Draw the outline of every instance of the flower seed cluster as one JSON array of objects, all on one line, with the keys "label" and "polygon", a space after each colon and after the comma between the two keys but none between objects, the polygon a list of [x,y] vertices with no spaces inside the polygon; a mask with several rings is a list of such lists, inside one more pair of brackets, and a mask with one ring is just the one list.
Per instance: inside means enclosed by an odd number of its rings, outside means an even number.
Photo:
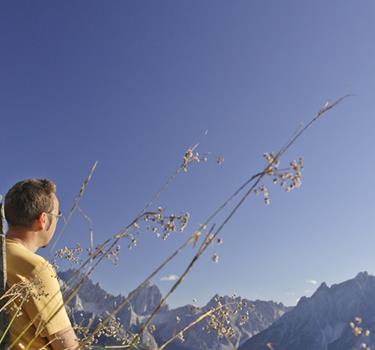
[{"label": "flower seed cluster", "polygon": [[157,211],[153,213],[149,213],[144,216],[144,221],[153,223],[152,225],[147,227],[147,230],[152,232],[158,237],[162,236],[163,240],[168,239],[169,235],[173,232],[178,231],[183,232],[187,226],[189,222],[190,216],[187,212],[177,216],[178,215],[172,214],[168,215],[164,215],[164,208],[159,207]]},{"label": "flower seed cluster", "polygon": [[[275,184],[279,184],[285,191],[289,192],[295,189],[300,187],[302,183],[302,170],[304,166],[303,158],[301,157],[297,160],[293,160],[289,163],[289,167],[285,169],[279,169],[280,162],[276,155],[272,153],[264,153],[264,157],[267,163],[267,165],[264,171],[264,175],[272,176],[273,178],[272,182]],[[267,187],[263,183],[259,187],[254,190],[254,194],[263,194],[264,201],[266,205],[270,205],[270,195]]]},{"label": "flower seed cluster", "polygon": [[194,147],[188,148],[183,157],[183,160],[181,165],[181,169],[185,172],[187,172],[189,167],[190,163],[195,162],[199,162],[204,161],[205,163],[208,159],[207,154],[201,155],[197,152],[195,152],[195,148],[199,145],[195,145]]},{"label": "flower seed cluster", "polygon": [[83,251],[82,247],[77,243],[75,248],[70,248],[66,246],[65,247],[58,250],[55,254],[55,259],[60,258],[58,259],[63,259],[68,261],[72,264],[80,264],[81,262],[81,255]]},{"label": "flower seed cluster", "polygon": [[[363,328],[362,323],[362,318],[360,317],[356,317],[355,316],[354,321],[350,322],[349,324],[352,330],[353,335],[357,337],[360,336],[368,337],[370,334],[370,330],[366,329]],[[371,350],[371,348],[367,344],[366,342],[362,342],[359,347],[362,350]]]}]

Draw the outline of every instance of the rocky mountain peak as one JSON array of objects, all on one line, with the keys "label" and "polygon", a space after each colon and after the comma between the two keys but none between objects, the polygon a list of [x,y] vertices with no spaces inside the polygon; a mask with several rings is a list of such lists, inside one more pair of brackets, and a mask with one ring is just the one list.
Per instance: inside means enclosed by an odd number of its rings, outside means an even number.
[{"label": "rocky mountain peak", "polygon": [[[311,297],[302,297],[294,309],[283,316],[267,329],[247,341],[239,350],[264,350],[264,344],[271,341],[278,345],[277,350],[299,350],[303,349],[316,350],[350,350],[360,348],[360,341],[365,342],[371,349],[375,343],[374,328],[375,316],[375,277],[370,275],[366,272],[361,272],[353,279],[328,287],[326,283],[322,283]],[[369,336],[364,339],[354,336],[350,323],[357,319],[361,320],[361,327],[365,327],[371,331]]]},{"label": "rocky mountain peak", "polygon": [[354,279],[355,280],[364,281],[374,276],[370,276],[367,271],[362,271],[364,272],[359,272]]},{"label": "rocky mountain peak", "polygon": [[313,293],[312,297],[316,296],[320,294],[329,292],[330,289],[326,283],[327,282],[322,282],[315,292]]}]

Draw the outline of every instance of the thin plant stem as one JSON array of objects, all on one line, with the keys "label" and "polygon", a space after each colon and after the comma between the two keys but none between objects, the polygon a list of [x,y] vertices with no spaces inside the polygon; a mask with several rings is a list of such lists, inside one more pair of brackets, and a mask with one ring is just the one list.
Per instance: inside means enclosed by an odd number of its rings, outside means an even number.
[{"label": "thin plant stem", "polygon": [[[93,224],[91,219],[79,206],[78,209],[81,214],[87,223],[88,224],[89,232],[89,254],[92,255],[94,251],[94,233]],[[92,258],[90,262],[91,264],[92,262]]]},{"label": "thin plant stem", "polygon": [[51,246],[49,252],[53,252],[62,235],[65,231],[67,226],[70,221],[71,218],[75,211],[78,207],[79,203],[82,198],[89,183],[97,166],[98,162],[99,161],[95,161],[88,175],[81,186],[80,190],[77,196],[76,197],[67,217],[67,218],[58,234],[57,234],[56,238],[54,242]]}]

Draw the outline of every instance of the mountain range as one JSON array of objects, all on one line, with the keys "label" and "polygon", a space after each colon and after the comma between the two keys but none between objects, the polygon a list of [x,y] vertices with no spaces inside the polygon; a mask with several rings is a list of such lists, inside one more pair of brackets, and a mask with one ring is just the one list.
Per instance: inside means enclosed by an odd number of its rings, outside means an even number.
[{"label": "mountain range", "polygon": [[[295,307],[287,307],[281,303],[257,300],[252,301],[236,296],[223,296],[215,295],[203,308],[188,304],[171,310],[167,304],[163,306],[149,327],[144,331],[141,342],[145,349],[156,349],[192,322],[214,308],[218,310],[211,316],[196,324],[167,346],[166,350],[228,350],[232,349],[245,350],[366,350],[375,349],[375,277],[361,271],[354,279],[330,286],[323,282],[311,297],[302,297]],[[126,298],[121,295],[115,296],[107,292],[98,284],[88,279],[80,290],[78,294],[68,305],[68,310],[75,323],[95,325]],[[157,285],[149,283],[116,315],[123,329],[136,333],[163,297]],[[99,337],[99,345],[112,345],[120,343],[116,336],[107,335]],[[63,284],[75,274],[73,269],[58,274]]]},{"label": "mountain range", "polygon": [[[186,305],[171,310],[168,305],[163,306],[152,323],[144,332],[142,338],[142,344],[148,349],[155,349],[199,317],[213,308],[217,308],[221,305],[220,311],[193,326],[185,333],[165,348],[169,350],[224,350],[235,349],[254,335],[269,327],[272,323],[291,309],[280,303],[258,300],[252,301],[236,296],[231,297],[215,295],[205,306]],[[91,280],[87,279],[75,298],[69,303],[67,308],[71,318],[75,324],[88,325],[93,328],[110,312],[126,298],[121,295],[115,296],[105,291],[98,283],[94,284]],[[137,332],[150,314],[160,302],[162,295],[158,287],[150,282],[123,308],[115,315],[123,328],[132,332]],[[63,286],[77,274],[74,270],[58,272]],[[113,345],[119,343],[116,337],[100,336],[98,345]],[[225,337],[225,331],[234,333],[232,337]],[[78,281],[84,276],[80,275]]]}]

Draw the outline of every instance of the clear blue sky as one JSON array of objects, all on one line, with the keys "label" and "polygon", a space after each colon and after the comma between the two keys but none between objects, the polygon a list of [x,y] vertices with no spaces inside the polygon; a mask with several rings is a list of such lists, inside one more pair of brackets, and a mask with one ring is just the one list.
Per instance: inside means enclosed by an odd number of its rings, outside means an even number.
[{"label": "clear blue sky", "polygon": [[[308,121],[326,101],[348,93],[357,94],[328,114],[295,145],[283,162],[303,154],[306,163],[302,189],[288,194],[271,185],[271,206],[264,206],[260,197],[249,199],[223,232],[224,245],[212,248],[201,260],[171,300],[172,305],[188,303],[194,298],[203,304],[214,294],[236,293],[249,298],[271,299],[291,305],[301,296],[316,288],[309,280],[331,284],[353,277],[359,271],[375,272],[374,176],[375,172],[374,150],[375,52],[375,3],[371,1],[216,1],[41,1],[3,1],[0,6],[0,49],[1,170],[0,193],[4,194],[15,181],[32,177],[48,177],[56,182],[63,212],[67,213],[80,186],[93,162],[98,159],[99,165],[81,205],[94,222],[95,240],[99,243],[128,223],[179,164],[185,149],[200,140],[199,151],[224,155],[225,163],[218,167],[213,160],[193,167],[179,178],[163,195],[158,204],[175,213],[187,211],[191,214],[191,227],[183,234],[174,234],[166,243],[147,234],[141,236],[138,247],[130,252],[124,247],[117,268],[108,262],[100,267],[93,278],[110,291],[125,294],[135,286],[244,180],[263,165],[262,152],[277,150],[299,123]],[[77,212],[58,246],[88,245],[87,225]],[[194,251],[190,249],[154,280],[165,292],[171,283],[158,280],[163,276],[180,273]],[[210,261],[215,250],[221,258],[217,265]]]}]

